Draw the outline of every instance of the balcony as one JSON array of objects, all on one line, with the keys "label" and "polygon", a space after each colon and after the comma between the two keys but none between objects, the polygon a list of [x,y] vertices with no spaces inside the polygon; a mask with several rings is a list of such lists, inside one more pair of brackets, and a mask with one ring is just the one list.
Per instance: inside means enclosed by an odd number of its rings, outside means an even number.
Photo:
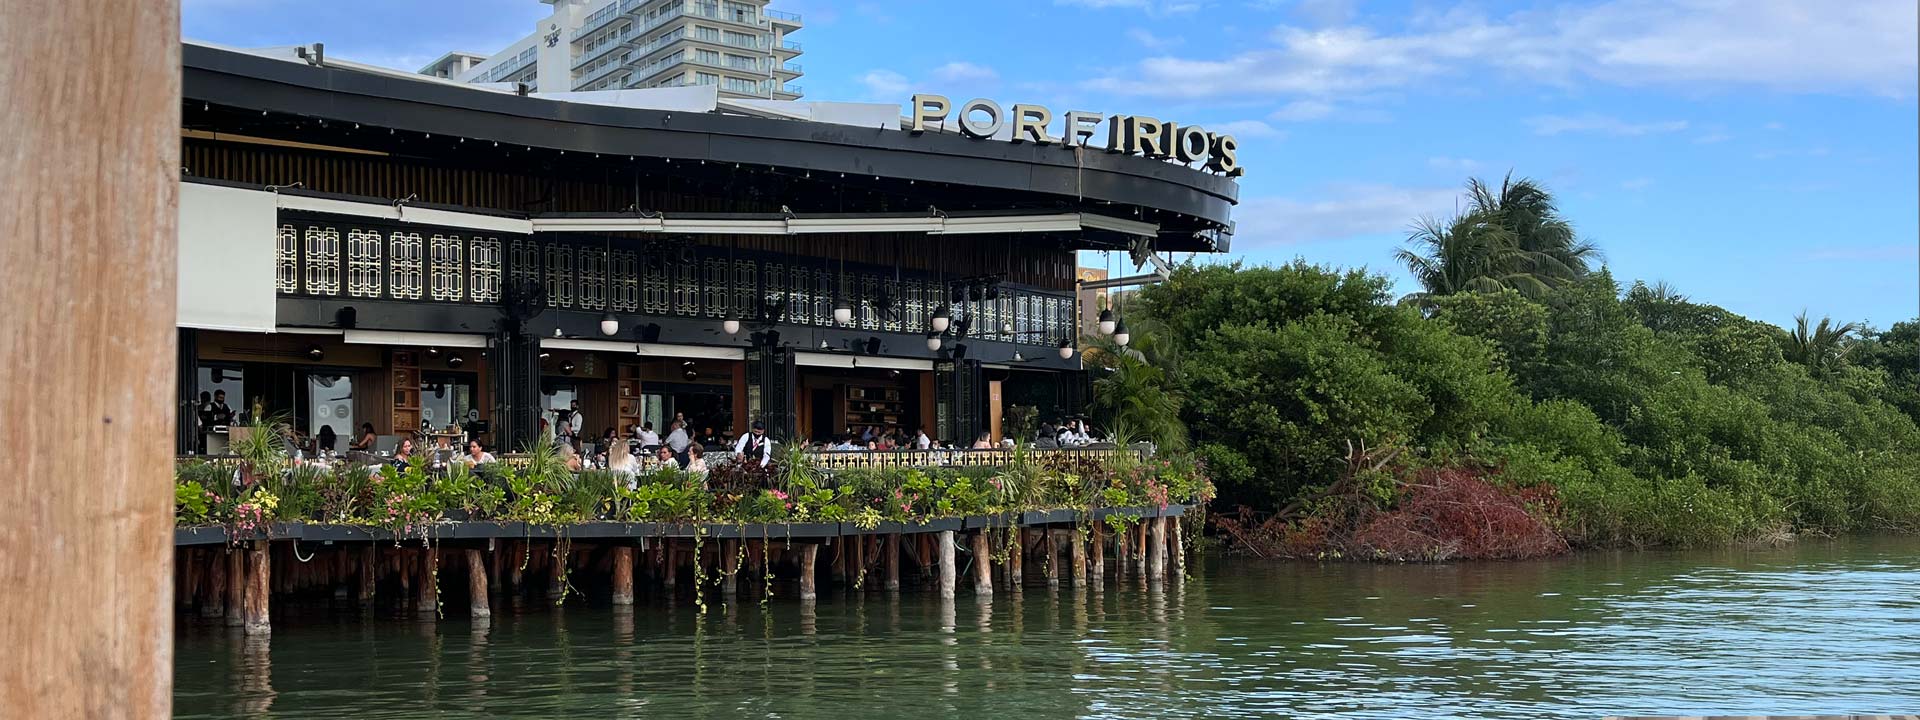
[{"label": "balcony", "polygon": [[801,16],[796,13],[785,12],[772,10],[766,10],[765,15],[776,25],[792,28],[797,28],[802,25]]},{"label": "balcony", "polygon": [[778,88],[774,88],[771,92],[776,96],[789,95],[793,97],[779,98],[776,99],[798,99],[803,93],[803,87],[796,85],[788,85]]},{"label": "balcony", "polygon": [[773,49],[777,52],[788,52],[796,55],[802,53],[802,47],[800,43],[789,41],[784,41],[777,47]]},{"label": "balcony", "polygon": [[774,68],[774,72],[786,74],[792,76],[797,77],[803,74],[802,68],[801,64],[788,62],[779,65]]}]

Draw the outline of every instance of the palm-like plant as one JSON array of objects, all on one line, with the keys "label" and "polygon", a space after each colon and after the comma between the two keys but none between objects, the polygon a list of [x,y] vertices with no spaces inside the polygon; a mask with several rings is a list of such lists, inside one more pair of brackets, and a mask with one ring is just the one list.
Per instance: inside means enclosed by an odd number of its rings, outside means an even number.
[{"label": "palm-like plant", "polygon": [[1468,179],[1468,201],[1473,212],[1488,217],[1512,234],[1515,247],[1528,254],[1538,274],[1555,279],[1572,279],[1586,274],[1593,263],[1601,259],[1597,246],[1578,238],[1569,222],[1559,214],[1555,201],[1551,194],[1530,178],[1515,179],[1510,172],[1502,181],[1497,191],[1479,178]]},{"label": "palm-like plant", "polygon": [[1830,317],[1823,316],[1817,324],[1811,323],[1804,310],[1795,317],[1795,328],[1791,331],[1784,353],[1789,360],[1805,366],[1809,372],[1817,377],[1826,376],[1839,368],[1854,340],[1866,327],[1860,323],[1852,322],[1835,324]]},{"label": "palm-like plant", "polygon": [[1167,448],[1184,448],[1187,438],[1186,428],[1180,417],[1183,401],[1171,379],[1177,365],[1171,342],[1166,341],[1168,333],[1150,318],[1137,316],[1129,319],[1139,340],[1123,348],[1113,343],[1110,337],[1090,336],[1083,340],[1086,364],[1099,368],[1093,383],[1093,409],[1098,419],[1109,429],[1124,428],[1136,436]]}]

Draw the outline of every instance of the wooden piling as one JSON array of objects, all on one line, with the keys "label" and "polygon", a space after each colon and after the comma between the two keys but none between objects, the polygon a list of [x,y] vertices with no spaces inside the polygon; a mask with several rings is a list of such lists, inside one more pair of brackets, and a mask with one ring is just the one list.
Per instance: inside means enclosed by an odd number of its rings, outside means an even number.
[{"label": "wooden piling", "polygon": [[439,610],[437,574],[438,566],[438,548],[429,546],[418,552],[417,578],[416,583],[418,592],[416,614],[423,618],[437,618]]},{"label": "wooden piling", "polygon": [[1113,539],[1115,559],[1114,571],[1117,580],[1124,580],[1129,559],[1129,538],[1131,534],[1131,528],[1122,528],[1114,534]]},{"label": "wooden piling", "polygon": [[227,565],[226,578],[226,624],[230,626],[243,626],[245,622],[245,597],[248,584],[247,561],[248,551],[244,549],[229,547],[226,552],[225,560]]},{"label": "wooden piling", "polygon": [[972,566],[976,595],[988,599],[993,595],[992,584],[992,568],[989,530],[983,528],[975,532],[972,537]]},{"label": "wooden piling", "polygon": [[894,592],[900,590],[900,569],[901,537],[900,533],[888,533],[884,539],[883,559],[885,572],[884,589],[890,592]]},{"label": "wooden piling", "polygon": [[1186,557],[1184,549],[1184,543],[1183,534],[1179,518],[1170,517],[1165,519],[1168,524],[1169,547],[1168,551],[1171,565],[1171,572],[1176,576],[1184,576],[1185,572]]},{"label": "wooden piling", "polygon": [[248,573],[243,602],[244,608],[244,632],[249,635],[270,635],[269,602],[272,575],[268,540],[254,540],[248,555]]},{"label": "wooden piling", "polygon": [[1087,583],[1086,539],[1077,528],[1065,531],[1070,544],[1070,561],[1071,583],[1075,588],[1084,588]]},{"label": "wooden piling", "polygon": [[1017,589],[1024,584],[1023,566],[1025,551],[1025,528],[1016,527],[1008,529],[1009,541],[1011,546],[1007,563],[1007,583],[1010,589]]},{"label": "wooden piling", "polygon": [[375,589],[379,571],[377,563],[377,556],[375,547],[373,543],[369,543],[360,550],[359,557],[356,599],[363,608],[371,605],[375,596]]},{"label": "wooden piling", "polygon": [[223,596],[227,591],[227,570],[228,562],[226,558],[217,553],[206,553],[212,558],[207,564],[205,586],[207,590],[200,608],[201,616],[207,618],[217,618],[227,614]]},{"label": "wooden piling", "polygon": [[1148,533],[1148,537],[1145,560],[1147,565],[1146,574],[1149,583],[1158,583],[1164,579],[1165,540],[1164,525],[1161,518],[1149,518],[1145,523]]},{"label": "wooden piling", "polygon": [[720,562],[722,574],[721,581],[721,591],[725,597],[730,598],[738,593],[738,578],[741,561],[742,549],[741,540],[728,539],[721,542],[720,551],[721,555]]},{"label": "wooden piling", "polygon": [[633,605],[634,599],[632,547],[621,545],[613,548],[611,554],[612,604],[618,606]]},{"label": "wooden piling", "polygon": [[1044,576],[1048,587],[1054,588],[1060,585],[1058,554],[1059,556],[1056,531],[1051,528],[1044,528],[1039,533],[1041,540],[1041,545],[1045,553],[1043,567]]},{"label": "wooden piling", "polygon": [[480,549],[466,549],[465,553],[468,569],[470,605],[470,616],[475,619],[490,618],[488,564]]},{"label": "wooden piling", "polygon": [[1105,561],[1107,538],[1105,521],[1095,521],[1091,528],[1089,578],[1089,584],[1096,587],[1100,586],[1104,582]]},{"label": "wooden piling", "polygon": [[815,572],[817,555],[820,545],[812,543],[807,543],[799,547],[799,563],[800,581],[799,596],[802,601],[813,601],[816,597],[816,587]]},{"label": "wooden piling", "polygon": [[853,588],[864,588],[864,578],[866,569],[865,558],[865,550],[866,540],[865,536],[842,537],[846,544],[842,549],[851,553],[847,561],[848,585]]},{"label": "wooden piling", "polygon": [[1148,527],[1151,523],[1151,519],[1142,519],[1129,531],[1134,534],[1129,543],[1134,549],[1132,554],[1133,570],[1136,576],[1145,576],[1147,569],[1147,558],[1149,551]]},{"label": "wooden piling", "polygon": [[939,590],[941,599],[953,599],[955,595],[955,588],[957,577],[955,558],[955,545],[954,532],[949,529],[939,532],[938,539]]},{"label": "wooden piling", "polygon": [[677,587],[678,565],[678,543],[676,539],[667,538],[662,541],[661,553],[663,562],[662,573],[662,582],[665,589],[670,593]]}]

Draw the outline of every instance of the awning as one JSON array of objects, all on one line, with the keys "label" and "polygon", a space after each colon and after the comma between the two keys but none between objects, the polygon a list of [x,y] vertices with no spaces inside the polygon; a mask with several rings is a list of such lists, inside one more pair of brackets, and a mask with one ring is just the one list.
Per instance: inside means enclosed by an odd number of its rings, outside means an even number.
[{"label": "awning", "polygon": [[179,194],[176,327],[249,332],[274,332],[276,320],[276,276],[275,253],[277,217],[272,193],[193,183],[182,183]]},{"label": "awning", "polygon": [[932,361],[859,355],[809,352],[795,352],[794,357],[795,366],[845,368],[850,369],[857,368],[932,371]]},{"label": "awning", "polygon": [[745,350],[740,348],[650,343],[568,338],[542,338],[540,342],[543,349],[554,349],[629,354],[650,357],[693,359],[745,360]]},{"label": "awning", "polygon": [[410,332],[360,330],[344,330],[344,341],[349,344],[388,345],[430,347],[463,348],[487,348],[487,337],[483,335],[447,333]]}]

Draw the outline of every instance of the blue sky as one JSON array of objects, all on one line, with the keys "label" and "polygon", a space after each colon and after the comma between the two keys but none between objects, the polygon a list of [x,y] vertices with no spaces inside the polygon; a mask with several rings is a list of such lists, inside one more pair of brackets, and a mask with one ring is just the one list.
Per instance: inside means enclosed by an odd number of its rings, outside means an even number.
[{"label": "blue sky", "polygon": [[[1257,263],[1292,260],[1368,268],[1394,277],[1399,293],[1413,288],[1390,258],[1415,216],[1452,214],[1467,175],[1496,178],[1510,170],[1545,182],[1582,234],[1601,245],[1617,278],[1668,281],[1690,296],[1763,320],[1787,324],[1800,309],[1883,326],[1915,316],[1920,302],[1920,111],[1916,111],[1916,4],[1910,0],[1605,0],[1598,2],[1360,2],[1356,0],[982,0],[974,2],[775,0],[771,8],[803,14],[803,84],[808,99],[901,102],[917,91],[1112,113],[1142,114],[1236,133],[1244,167],[1234,255]],[[240,47],[326,42],[329,55],[413,69],[453,48],[490,54],[529,32],[550,8],[535,0],[184,0],[185,35]]]}]

